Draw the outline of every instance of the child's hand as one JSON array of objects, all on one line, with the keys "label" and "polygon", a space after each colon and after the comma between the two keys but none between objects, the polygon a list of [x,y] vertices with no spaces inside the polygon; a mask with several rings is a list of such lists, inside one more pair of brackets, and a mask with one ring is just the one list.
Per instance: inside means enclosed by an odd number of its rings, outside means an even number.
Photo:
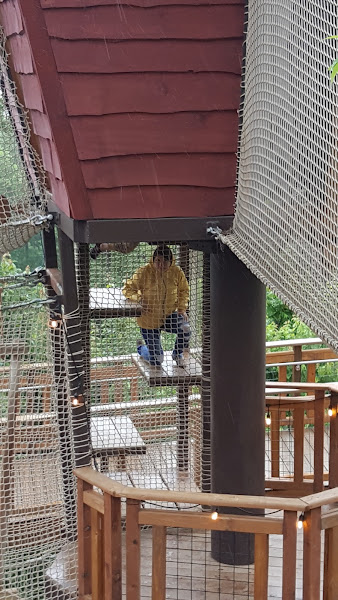
[{"label": "child's hand", "polygon": [[183,319],[186,323],[188,320],[188,316],[186,312],[184,311],[182,312],[178,312],[179,315],[182,316]]}]

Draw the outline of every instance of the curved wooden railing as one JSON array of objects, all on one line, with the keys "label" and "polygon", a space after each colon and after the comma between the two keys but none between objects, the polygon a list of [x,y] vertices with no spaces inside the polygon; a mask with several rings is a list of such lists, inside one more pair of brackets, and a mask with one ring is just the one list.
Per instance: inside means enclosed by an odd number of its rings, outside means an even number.
[{"label": "curved wooden railing", "polygon": [[[338,501],[338,489],[299,498],[277,498],[180,492],[131,488],[115,482],[88,467],[74,471],[78,481],[78,556],[79,576],[78,583],[80,600],[122,600],[122,582],[125,578],[126,600],[141,600],[141,564],[142,543],[141,526],[152,526],[152,555],[151,574],[152,600],[166,600],[166,534],[169,527],[209,531],[213,530],[252,533],[255,537],[254,580],[254,600],[267,600],[269,575],[269,535],[283,536],[282,577],[282,600],[293,600],[296,596],[297,525],[300,514],[303,519],[303,544],[301,555],[303,566],[303,600],[336,600],[338,596],[338,571],[336,567],[338,556],[338,511],[333,508]],[[220,514],[214,521],[204,507],[226,507],[236,509],[255,509],[280,510],[282,515],[273,517]],[[143,502],[169,502],[203,506],[205,510],[172,511],[159,507],[143,508]],[[321,564],[321,530],[325,531],[323,594],[320,587]],[[126,501],[125,536],[122,532],[121,514],[121,501]],[[121,558],[125,550],[125,566]]]}]

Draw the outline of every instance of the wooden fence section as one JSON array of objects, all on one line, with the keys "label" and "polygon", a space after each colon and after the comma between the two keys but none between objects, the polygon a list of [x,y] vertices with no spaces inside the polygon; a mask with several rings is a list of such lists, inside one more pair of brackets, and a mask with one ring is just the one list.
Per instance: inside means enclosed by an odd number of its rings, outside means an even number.
[{"label": "wooden fence section", "polygon": [[[268,600],[268,583],[269,535],[281,535],[283,539],[282,580],[282,600],[294,600],[296,588],[296,567],[297,527],[301,513],[303,528],[303,600],[336,600],[338,596],[338,578],[336,566],[338,557],[338,512],[334,506],[338,501],[337,489],[295,499],[161,491],[130,488],[115,482],[88,467],[75,470],[78,481],[78,526],[79,600],[122,600],[122,579],[126,581],[126,600],[141,600],[141,561],[142,545],[141,526],[152,526],[152,544],[153,548],[151,570],[152,600],[166,600],[167,528],[171,527],[210,531],[214,530],[252,533],[255,537],[254,587],[254,600]],[[214,521],[211,517],[211,513],[200,510],[190,511],[174,511],[161,508],[142,508],[145,501],[153,503],[161,501],[217,507],[225,506],[230,508],[281,510],[281,517],[221,515]],[[325,531],[324,566],[324,590],[321,596],[320,580],[321,558],[320,546],[322,529]],[[121,500],[126,500],[126,535],[122,536],[121,519]],[[126,563],[123,567],[122,554],[125,547]]]},{"label": "wooden fence section", "polygon": [[[279,393],[283,385],[283,393],[274,395],[266,395],[267,410],[271,420],[268,427],[270,435],[271,470],[271,479],[266,481],[266,487],[272,493],[300,495],[323,491],[324,480],[331,488],[336,487],[337,483],[336,467],[338,458],[337,450],[338,406],[338,384],[292,383],[282,383],[276,382],[267,384],[272,392],[276,389]],[[283,412],[288,412],[288,425],[292,427],[293,433],[293,466],[288,476],[281,476],[280,469],[280,433],[281,425],[285,423],[280,417]],[[304,473],[304,452],[306,431],[311,431],[313,439],[313,473]],[[329,470],[324,473],[324,437],[325,425],[329,425],[330,444],[327,451],[329,455]],[[293,391],[290,396],[286,395],[289,389]],[[305,424],[313,426],[309,429],[305,429]],[[299,395],[309,393],[310,391],[313,395]]]}]

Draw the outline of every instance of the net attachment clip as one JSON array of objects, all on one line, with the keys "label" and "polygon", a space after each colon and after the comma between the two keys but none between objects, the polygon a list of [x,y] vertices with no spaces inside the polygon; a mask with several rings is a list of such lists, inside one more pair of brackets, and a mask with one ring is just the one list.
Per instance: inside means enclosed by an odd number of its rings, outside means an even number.
[{"label": "net attachment clip", "polygon": [[211,236],[216,240],[219,240],[222,234],[223,233],[221,228],[217,226],[209,226],[207,229],[207,234]]}]

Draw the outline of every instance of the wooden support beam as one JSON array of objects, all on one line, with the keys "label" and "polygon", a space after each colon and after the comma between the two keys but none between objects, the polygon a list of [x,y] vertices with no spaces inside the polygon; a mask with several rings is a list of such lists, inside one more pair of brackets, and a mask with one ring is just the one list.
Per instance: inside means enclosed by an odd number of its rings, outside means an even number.
[{"label": "wooden support beam", "polygon": [[324,453],[324,390],[315,390],[315,403],[314,426],[314,494],[323,490]]},{"label": "wooden support beam", "polygon": [[294,600],[296,591],[296,565],[297,543],[297,512],[291,511],[284,511],[283,528],[283,571],[282,594],[282,600]]},{"label": "wooden support beam", "polygon": [[50,284],[57,296],[62,296],[63,292],[62,281],[62,276],[61,271],[57,268],[50,268],[48,269],[47,270],[47,275],[49,278]]},{"label": "wooden support beam", "polygon": [[83,503],[90,507],[94,509],[101,514],[104,514],[104,503],[103,496],[97,492],[91,489],[89,490],[85,490],[83,493]]},{"label": "wooden support beam", "polygon": [[90,509],[91,517],[91,564],[92,586],[92,600],[101,600],[105,597],[104,594],[103,560],[103,539],[102,518],[99,512],[92,508]]},{"label": "wooden support beam", "polygon": [[152,533],[152,600],[166,600],[166,527],[162,526],[153,526]]},{"label": "wooden support beam", "polygon": [[139,516],[140,504],[138,500],[134,500],[127,498],[126,517],[126,600],[140,600],[140,537]]},{"label": "wooden support beam", "polygon": [[121,499],[113,497],[109,494],[105,492],[104,497],[104,580],[105,600],[122,600],[122,539],[121,516]]},{"label": "wooden support beam", "polygon": [[283,523],[282,519],[259,516],[244,516],[219,514],[217,520],[211,520],[211,513],[199,512],[193,512],[158,509],[144,509],[139,511],[139,525],[147,525],[169,527],[177,527],[201,530],[226,531],[260,534],[282,534],[283,530]]},{"label": "wooden support beam", "polygon": [[338,393],[331,393],[331,404],[333,412],[332,417],[330,417],[330,443],[329,466],[329,484],[332,489],[338,486],[338,416],[337,412],[338,408]]},{"label": "wooden support beam", "polygon": [[304,409],[303,405],[298,407],[293,410],[294,430],[294,479],[295,483],[299,485],[303,482],[304,446]]},{"label": "wooden support beam", "polygon": [[[293,348],[294,355],[293,360],[295,362],[301,362],[302,360],[302,346],[300,345],[294,345]],[[301,366],[299,365],[294,365],[293,368],[293,381],[296,382],[300,382],[301,380]]]},{"label": "wooden support beam", "polygon": [[324,562],[324,579],[323,600],[337,600],[338,596],[338,571],[337,567],[338,559],[338,526],[325,530]]},{"label": "wooden support beam", "polygon": [[78,478],[77,485],[77,505],[78,527],[78,588],[79,600],[83,600],[87,594],[91,594],[91,540],[91,535],[90,530],[91,526],[90,519],[90,508],[84,504],[84,491],[92,489],[92,486],[88,483]]},{"label": "wooden support beam", "polygon": [[279,409],[271,411],[271,426],[270,430],[271,448],[271,477],[276,477],[277,479],[280,475],[280,417],[280,413]]},{"label": "wooden support beam", "polygon": [[255,551],[254,574],[254,600],[267,600],[268,596],[268,570],[269,548],[269,538],[268,534],[255,534]]},{"label": "wooden support beam", "polygon": [[306,518],[304,522],[303,565],[303,600],[318,600],[320,597],[320,572],[321,550],[321,508],[319,507],[306,512]]}]

